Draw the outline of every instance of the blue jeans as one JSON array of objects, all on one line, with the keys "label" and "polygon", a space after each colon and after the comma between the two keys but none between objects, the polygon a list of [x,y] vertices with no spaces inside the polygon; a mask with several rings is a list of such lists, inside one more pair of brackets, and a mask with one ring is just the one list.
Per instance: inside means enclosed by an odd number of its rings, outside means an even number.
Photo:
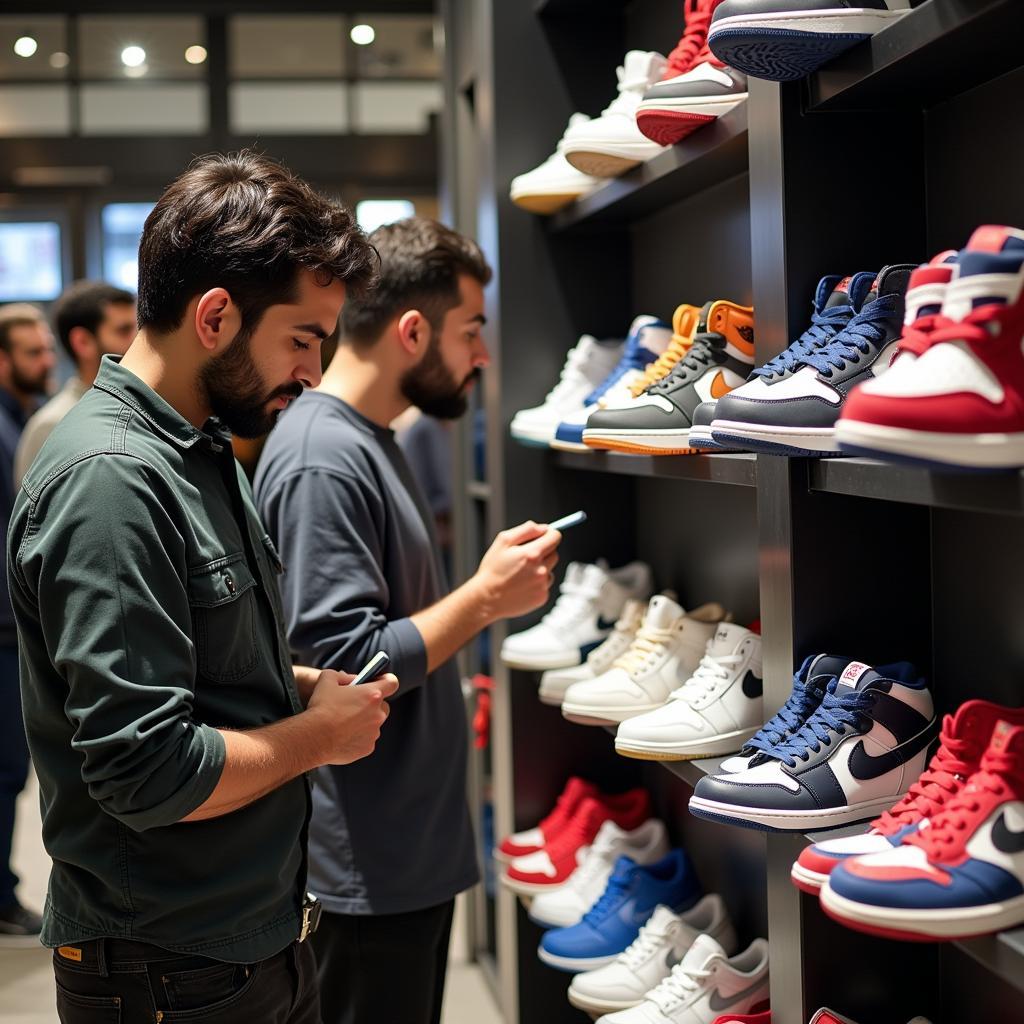
[{"label": "blue jeans", "polygon": [[18,881],[10,866],[10,859],[15,819],[16,800],[26,784],[29,757],[22,714],[20,694],[18,652],[16,647],[0,647],[0,907],[10,906],[15,900],[15,891]]}]

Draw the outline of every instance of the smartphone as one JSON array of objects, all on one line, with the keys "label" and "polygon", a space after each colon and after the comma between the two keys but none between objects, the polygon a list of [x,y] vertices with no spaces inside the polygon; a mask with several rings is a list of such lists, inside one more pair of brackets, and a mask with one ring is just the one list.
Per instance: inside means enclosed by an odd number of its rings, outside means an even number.
[{"label": "smartphone", "polygon": [[548,524],[549,528],[557,530],[561,532],[576,526],[581,525],[587,521],[587,515],[584,511],[580,510]]},{"label": "smartphone", "polygon": [[376,654],[363,668],[352,681],[351,685],[359,685],[374,680],[386,672],[390,666],[390,658],[385,652],[381,651]]}]

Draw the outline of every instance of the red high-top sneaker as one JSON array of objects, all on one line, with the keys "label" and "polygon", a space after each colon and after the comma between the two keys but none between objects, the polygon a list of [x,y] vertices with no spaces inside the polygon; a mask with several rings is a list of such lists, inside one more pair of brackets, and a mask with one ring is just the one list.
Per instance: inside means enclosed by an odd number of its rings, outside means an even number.
[{"label": "red high-top sneaker", "polygon": [[578,777],[570,777],[551,812],[534,828],[519,832],[506,837],[494,851],[495,859],[507,861],[534,853],[543,848],[562,831],[585,798],[598,796],[599,792],[596,786]]}]

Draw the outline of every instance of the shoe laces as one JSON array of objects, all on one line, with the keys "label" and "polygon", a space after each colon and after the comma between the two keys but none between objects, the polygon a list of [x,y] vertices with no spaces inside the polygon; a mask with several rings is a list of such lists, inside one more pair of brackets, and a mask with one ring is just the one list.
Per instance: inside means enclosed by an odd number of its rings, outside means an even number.
[{"label": "shoe laces", "polygon": [[804,356],[802,362],[817,369],[824,377],[831,378],[836,370],[843,371],[849,362],[855,362],[860,354],[868,354],[873,346],[878,346],[885,336],[885,319],[897,314],[899,297],[895,295],[884,295],[872,302],[869,310],[864,310],[856,316],[825,346]]},{"label": "shoe laces", "polygon": [[672,972],[658,985],[645,995],[645,999],[652,1001],[666,1014],[681,1003],[686,1002],[705,988],[705,983],[712,975],[711,971],[691,965],[687,965],[683,962],[673,967]]},{"label": "shoe laces", "polygon": [[663,379],[652,384],[648,391],[655,393],[669,390],[687,370],[699,370],[707,367],[716,362],[716,350],[725,346],[725,339],[723,335],[713,332],[704,332],[696,335],[691,346],[684,356]]},{"label": "shoe laces", "polygon": [[685,27],[682,37],[667,57],[668,65],[663,78],[667,79],[686,73],[696,65],[698,56],[706,49],[707,36],[714,6],[706,0],[687,0],[684,5]]},{"label": "shoe laces", "polygon": [[943,323],[934,330],[930,338],[930,345],[952,341],[966,341],[983,345],[991,342],[1001,334],[1002,324],[997,312],[1008,307],[998,304],[993,311],[993,305],[976,307],[957,322],[945,317]]},{"label": "shoe laces", "polygon": [[575,872],[570,875],[568,885],[580,894],[585,893],[590,884],[608,868],[610,859],[615,851],[615,844],[619,841],[617,836],[614,840],[601,838],[595,839],[583,861]]},{"label": "shoe laces", "polygon": [[952,326],[956,322],[938,313],[925,315],[915,319],[912,323],[905,326],[894,357],[905,352],[911,353],[919,356],[933,344],[934,333],[941,328]]},{"label": "shoe laces", "polygon": [[617,622],[612,632],[602,644],[588,655],[587,661],[606,661],[610,658],[609,665],[628,650],[635,637],[635,631],[622,626]]},{"label": "shoe laces", "polygon": [[767,753],[789,736],[798,730],[820,704],[823,694],[820,689],[806,684],[796,677],[791,695],[779,710],[744,746],[744,750],[750,749]]},{"label": "shoe laces", "polygon": [[629,649],[615,661],[612,667],[623,670],[633,678],[650,666],[663,655],[676,634],[675,627],[661,628],[646,625],[642,625]]},{"label": "shoe laces", "polygon": [[628,344],[625,350],[613,370],[598,387],[587,396],[584,403],[588,405],[598,402],[606,394],[631,370],[646,370],[648,364],[645,356],[640,353],[641,346],[637,344]]},{"label": "shoe laces", "polygon": [[581,380],[585,380],[583,369],[587,361],[586,357],[579,345],[568,351],[566,360],[560,373],[559,379],[546,396],[543,404],[555,403],[564,395],[579,384]]},{"label": "shoe laces", "polygon": [[660,355],[656,361],[648,366],[643,377],[636,382],[631,388],[632,397],[637,397],[654,384],[663,379],[686,355],[693,343],[693,339],[685,336],[674,333],[667,349]]},{"label": "shoe laces", "polygon": [[629,969],[636,969],[654,955],[679,926],[677,920],[663,920],[656,921],[652,918],[642,926],[636,938],[625,950],[620,957],[620,962]]},{"label": "shoe laces", "polygon": [[728,681],[734,669],[743,661],[743,655],[715,655],[705,654],[691,677],[679,688],[670,694],[670,699],[679,699],[694,703],[712,695],[722,683]]},{"label": "shoe laces", "polygon": [[600,925],[619,905],[623,896],[627,893],[630,886],[630,876],[625,874],[613,874],[610,878],[604,891],[598,900],[583,917],[581,922],[594,926]]},{"label": "shoe laces", "polygon": [[803,365],[806,357],[829,343],[835,335],[845,327],[856,313],[852,305],[838,305],[820,312],[812,312],[812,323],[795,342],[782,352],[753,371],[753,375],[764,377],[779,375],[792,371]]},{"label": "shoe laces", "polygon": [[884,834],[891,835],[909,825],[914,825],[926,818],[930,819],[961,789],[972,769],[972,760],[976,761],[978,745],[968,740],[958,739],[948,733],[952,721],[947,717],[939,747],[926,769],[897,804],[873,822],[871,827]]},{"label": "shoe laces", "polygon": [[567,629],[575,626],[590,614],[592,602],[599,596],[599,590],[589,583],[563,581],[559,594],[554,605],[544,618],[545,625],[555,629]]},{"label": "shoe laces", "polygon": [[790,768],[795,767],[797,760],[806,761],[812,753],[818,753],[823,746],[830,746],[835,733],[845,735],[847,728],[856,729],[861,727],[867,711],[875,701],[872,693],[853,690],[837,697],[834,692],[826,691],[821,704],[803,726],[768,752],[771,757],[784,763]]},{"label": "shoe laces", "polygon": [[621,64],[616,70],[618,84],[616,96],[606,108],[602,111],[601,116],[624,116],[635,120],[636,108],[640,99],[650,84],[646,75],[637,74],[631,78],[627,78],[625,66]]},{"label": "shoe laces", "polygon": [[578,850],[592,841],[597,830],[590,814],[577,814],[569,819],[565,826],[547,846],[549,857],[553,863],[560,859],[570,852]]}]

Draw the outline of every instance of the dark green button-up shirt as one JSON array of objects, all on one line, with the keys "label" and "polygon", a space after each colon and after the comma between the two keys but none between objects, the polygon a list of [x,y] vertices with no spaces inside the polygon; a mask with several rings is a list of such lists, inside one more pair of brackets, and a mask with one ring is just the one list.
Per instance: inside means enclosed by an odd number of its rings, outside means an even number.
[{"label": "dark green button-up shirt", "polygon": [[309,802],[306,780],[297,779],[239,811],[202,822],[179,823],[211,795],[223,770],[226,749],[217,728],[242,729],[265,725],[301,710],[290,664],[276,577],[281,565],[253,506],[247,482],[232,456],[228,434],[215,426],[200,432],[115,359],[106,357],[95,385],[56,428],[27,474],[17,497],[9,534],[9,582],[19,633],[23,703],[29,744],[40,783],[45,846],[53,861],[42,939],[51,947],[102,936],[128,938],[241,963],[263,959],[298,937],[306,869],[304,849]]}]

